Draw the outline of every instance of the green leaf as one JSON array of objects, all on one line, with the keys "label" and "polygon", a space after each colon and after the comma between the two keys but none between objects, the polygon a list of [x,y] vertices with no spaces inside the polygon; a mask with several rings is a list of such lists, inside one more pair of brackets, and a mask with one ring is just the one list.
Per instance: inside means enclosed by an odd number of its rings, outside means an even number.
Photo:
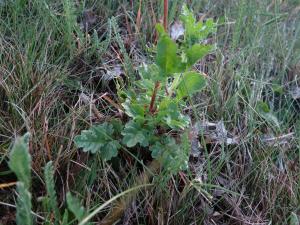
[{"label": "green leaf", "polygon": [[188,7],[184,4],[182,8],[182,12],[180,18],[184,25],[185,29],[185,41],[186,47],[189,47],[196,43],[198,43],[204,39],[207,38],[210,33],[212,33],[216,32],[216,28],[215,24],[212,19],[208,19],[204,24],[202,21],[196,23],[196,19],[192,11],[188,9]]},{"label": "green leaf", "polygon": [[20,182],[24,183],[25,188],[28,189],[30,188],[31,178],[31,157],[29,153],[28,146],[28,142],[29,134],[27,134],[22,137],[17,138],[10,153],[9,168],[15,173],[17,177]]},{"label": "green leaf", "polygon": [[181,80],[178,85],[177,90],[177,97],[180,99],[187,96],[191,96],[193,94],[202,90],[206,85],[206,81],[203,75],[200,74],[192,71],[193,72],[187,72],[183,74]]},{"label": "green leaf", "polygon": [[164,147],[161,143],[157,141],[154,145],[151,145],[149,149],[151,152],[151,154],[152,158],[156,159],[159,158],[159,157],[163,151]]},{"label": "green leaf", "polygon": [[259,101],[256,106],[257,113],[259,113],[259,115],[269,123],[274,125],[279,128],[280,126],[280,124],[277,118],[273,112],[272,112],[267,103],[263,102],[264,101]]},{"label": "green leaf", "polygon": [[173,73],[180,72],[184,71],[184,66],[181,62],[181,60],[179,56],[177,56],[177,49],[178,49],[177,45],[169,36],[165,34],[161,34],[157,46],[157,50],[156,63],[159,67],[163,76],[167,76]]},{"label": "green leaf", "polygon": [[150,146],[151,156],[154,158],[159,160],[163,166],[165,170],[166,170],[172,174],[176,174],[178,172],[182,170],[186,170],[188,168],[188,164],[190,148],[190,141],[189,141],[187,132],[182,135],[180,144],[176,143],[175,139],[171,137],[167,136],[163,136],[160,141],[157,141],[154,145]]},{"label": "green leaf", "polygon": [[106,121],[104,124],[92,126],[89,130],[83,130],[80,135],[76,136],[74,139],[74,141],[77,146],[77,147],[82,148],[84,152],[99,153],[101,158],[106,161],[111,159],[113,157],[117,156],[118,152],[118,151],[121,147],[118,141],[114,139],[114,128],[112,124],[108,124]]},{"label": "green leaf", "polygon": [[68,208],[74,215],[77,220],[80,221],[86,216],[86,211],[84,207],[81,204],[79,200],[79,199],[74,196],[69,192],[68,192],[66,196],[66,197]]},{"label": "green leaf", "polygon": [[159,121],[160,119],[159,124],[165,124],[172,129],[183,129],[189,126],[190,122],[189,117],[182,114],[181,113],[178,104],[175,100],[171,100],[170,98],[166,98],[164,99],[163,99],[159,106],[158,115],[157,113],[157,118]]},{"label": "green leaf", "polygon": [[149,145],[149,141],[151,134],[149,130],[143,128],[141,124],[142,123],[140,123],[136,121],[129,121],[125,126],[125,127],[122,133],[123,137],[123,143],[128,147],[133,147],[137,145],[138,143],[142,146],[145,147]]},{"label": "green leaf", "polygon": [[299,224],[299,219],[296,213],[292,212],[290,216],[290,220],[289,224],[292,225],[299,225],[300,223]]},{"label": "green leaf", "polygon": [[128,98],[127,101],[124,103],[122,105],[125,110],[125,112],[129,117],[134,118],[140,117],[143,118],[145,114],[145,108],[141,105],[136,103],[132,103]]},{"label": "green leaf", "polygon": [[194,44],[193,46],[186,51],[187,61],[188,68],[192,66],[198,61],[205,56],[211,51],[212,47],[211,45]]},{"label": "green leaf", "polygon": [[265,113],[270,113],[270,109],[267,103],[263,102],[264,101],[261,101],[257,102],[256,108],[258,112]]},{"label": "green leaf", "polygon": [[160,35],[165,35],[166,33],[164,27],[160,24],[158,22],[158,25],[157,23],[155,27],[157,31],[159,34]]},{"label": "green leaf", "polygon": [[33,224],[32,220],[31,209],[31,195],[29,191],[27,190],[26,185],[22,182],[18,182],[17,185],[17,189],[18,197],[16,205],[17,210],[16,215],[16,221],[17,225],[31,225]]},{"label": "green leaf", "polygon": [[44,170],[44,174],[48,199],[50,207],[54,213],[55,223],[55,224],[59,224],[60,218],[60,214],[59,209],[57,204],[57,200],[55,188],[54,175],[54,170],[53,166],[52,161],[51,161],[47,163]]},{"label": "green leaf", "polygon": [[69,210],[65,209],[62,220],[62,224],[61,222],[62,225],[67,225],[68,223],[68,219],[69,221],[68,216],[68,211]]}]

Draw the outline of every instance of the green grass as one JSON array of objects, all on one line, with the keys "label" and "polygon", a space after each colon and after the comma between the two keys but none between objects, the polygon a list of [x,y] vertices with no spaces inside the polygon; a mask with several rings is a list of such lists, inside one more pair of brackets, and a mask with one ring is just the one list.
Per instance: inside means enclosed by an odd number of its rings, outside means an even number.
[{"label": "green grass", "polygon": [[[203,151],[196,163],[191,161],[191,169],[171,178],[168,182],[161,182],[163,174],[154,177],[155,187],[141,192],[125,212],[122,222],[129,224],[244,224],[289,224],[292,213],[300,216],[299,147],[299,136],[295,133],[294,138],[288,141],[288,145],[268,146],[262,140],[262,135],[280,136],[299,130],[299,102],[292,99],[289,91],[299,83],[300,39],[299,0],[274,1],[220,0],[188,0],[188,5],[192,7],[195,13],[207,13],[206,17],[218,21],[218,33],[211,38],[217,47],[216,52],[197,64],[196,69],[208,74],[208,86],[204,92],[190,99],[190,115],[196,120],[217,122],[223,119],[226,129],[233,135],[239,137],[241,143],[232,146],[208,144],[203,143],[204,137],[200,137]],[[126,152],[119,157],[106,164],[97,156],[85,155],[73,145],[73,137],[99,121],[92,111],[91,106],[78,98],[83,91],[93,101],[97,109],[106,116],[112,115],[118,110],[100,95],[108,92],[111,99],[116,95],[114,81],[103,81],[103,76],[117,65],[121,66],[130,82],[134,82],[136,65],[153,60],[151,50],[155,40],[154,25],[163,17],[163,1],[142,1],[141,8],[142,23],[140,32],[136,33],[136,18],[140,1],[108,1],[83,1],[75,4],[72,0],[57,1],[53,0],[11,1],[3,0],[0,5],[0,184],[16,180],[6,165],[11,144],[17,135],[23,135],[28,130],[32,136],[29,147],[33,162],[33,211],[38,215],[49,218],[37,199],[47,193],[43,178],[43,167],[52,159],[55,171],[56,190],[61,209],[66,205],[65,194],[69,190],[80,198],[85,208],[91,211],[123,191],[130,189],[135,179],[146,167]],[[13,222],[14,208],[6,205],[15,205],[15,195],[13,187],[0,190],[0,224],[8,224],[9,220]],[[89,32],[82,31],[78,23],[85,9],[92,9],[97,17]],[[169,18],[171,22],[178,17],[183,0],[170,1]],[[107,207],[94,217],[94,221],[100,221],[111,208]],[[269,110],[267,114],[260,107],[261,102],[267,103]],[[127,28],[126,19],[131,27],[131,35]]]}]

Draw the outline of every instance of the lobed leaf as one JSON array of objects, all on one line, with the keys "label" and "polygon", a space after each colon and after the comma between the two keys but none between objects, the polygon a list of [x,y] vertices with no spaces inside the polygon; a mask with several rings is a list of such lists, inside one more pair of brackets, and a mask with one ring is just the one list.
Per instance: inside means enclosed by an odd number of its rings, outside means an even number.
[{"label": "lobed leaf", "polygon": [[118,141],[114,139],[114,126],[105,122],[104,124],[92,126],[89,130],[83,130],[80,135],[76,136],[74,139],[75,144],[80,148],[83,148],[83,151],[87,152],[96,153],[98,152],[103,160],[109,160],[114,157],[118,155],[118,151],[121,147]]},{"label": "lobed leaf", "polygon": [[141,123],[131,120],[133,121],[130,121],[126,124],[124,129],[122,133],[123,137],[123,143],[128,147],[133,147],[139,144],[144,147],[148,146],[149,144],[149,139],[151,138],[151,134],[150,130],[148,130],[142,127]]},{"label": "lobed leaf", "polygon": [[184,25],[185,29],[185,40],[187,47],[189,47],[196,43],[198,43],[204,39],[207,38],[210,33],[214,33],[216,31],[216,27],[215,24],[212,19],[208,19],[204,24],[202,21],[196,22],[196,19],[192,11],[188,9],[188,7],[184,4],[182,8],[182,12],[180,18]]}]

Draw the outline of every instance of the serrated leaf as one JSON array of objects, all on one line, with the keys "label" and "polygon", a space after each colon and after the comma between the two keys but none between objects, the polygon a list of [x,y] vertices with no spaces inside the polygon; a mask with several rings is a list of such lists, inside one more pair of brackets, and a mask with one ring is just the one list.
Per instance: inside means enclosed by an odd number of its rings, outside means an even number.
[{"label": "serrated leaf", "polygon": [[187,61],[188,68],[192,66],[198,61],[205,56],[211,51],[212,47],[211,45],[194,44],[193,46],[186,51]]},{"label": "serrated leaf", "polygon": [[77,220],[80,221],[84,218],[86,214],[86,210],[85,209],[81,204],[79,200],[79,199],[74,196],[69,192],[68,192],[66,196],[66,197],[68,208],[74,215]]},{"label": "serrated leaf", "polygon": [[122,133],[123,137],[123,143],[128,147],[133,147],[139,144],[144,147],[148,146],[149,144],[149,137],[150,135],[149,130],[143,128],[141,124],[135,121],[129,121],[125,126],[125,127]]},{"label": "serrated leaf", "polygon": [[28,189],[30,188],[31,178],[31,157],[29,153],[28,140],[28,135],[25,135],[22,137],[17,138],[10,153],[9,159],[10,159],[8,164],[9,164],[10,169],[15,173],[17,177],[20,182],[24,183],[25,188]]},{"label": "serrated leaf", "polygon": [[184,70],[184,66],[181,62],[181,60],[179,56],[177,56],[177,52],[178,48],[176,43],[167,35],[165,34],[161,34],[157,46],[157,50],[156,63],[159,67],[163,76],[167,76],[173,73],[181,72]]},{"label": "serrated leaf", "polygon": [[59,210],[57,203],[57,199],[56,195],[54,177],[54,170],[53,166],[52,161],[51,161],[47,163],[44,170],[44,175],[45,179],[46,187],[48,198],[49,205],[51,209],[54,213],[55,219],[55,224],[59,224],[60,219],[60,215]]},{"label": "serrated leaf", "polygon": [[83,151],[87,152],[96,153],[98,152],[103,160],[109,160],[113,157],[117,156],[118,152],[118,149],[121,147],[118,141],[114,139],[114,128],[112,124],[108,124],[107,122],[103,123],[104,124],[92,126],[89,130],[83,130],[80,135],[76,136],[74,139],[74,141],[77,146],[78,147],[83,149]]},{"label": "serrated leaf", "polygon": [[192,71],[193,72],[187,72],[183,74],[181,79],[178,85],[177,90],[177,97],[180,99],[187,96],[191,96],[193,94],[202,90],[206,85],[206,81],[203,75],[200,74]]},{"label": "serrated leaf", "polygon": [[17,189],[18,197],[16,205],[17,210],[16,215],[16,221],[17,225],[31,225],[33,224],[31,212],[31,195],[29,191],[27,190],[26,185],[22,182],[18,182],[17,185]]},{"label": "serrated leaf", "polygon": [[207,37],[210,33],[214,33],[216,31],[216,27],[215,24],[212,19],[208,19],[204,24],[202,21],[196,23],[196,19],[192,11],[188,9],[188,7],[184,4],[182,8],[182,12],[180,18],[184,25],[185,29],[185,39],[187,46],[187,47],[191,46],[196,43],[198,43]]}]

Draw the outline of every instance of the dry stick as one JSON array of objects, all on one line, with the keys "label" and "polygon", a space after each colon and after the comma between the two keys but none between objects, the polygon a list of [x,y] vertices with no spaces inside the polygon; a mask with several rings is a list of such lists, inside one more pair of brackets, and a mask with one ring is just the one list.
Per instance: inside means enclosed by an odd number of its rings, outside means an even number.
[{"label": "dry stick", "polygon": [[[100,225],[111,225],[115,223],[121,218],[124,213],[125,210],[129,207],[131,203],[135,198],[139,190],[137,190],[130,193],[126,196],[119,200],[112,209],[105,217],[101,222]],[[150,164],[147,170],[139,176],[137,177],[136,181],[133,186],[133,187],[149,183],[149,181],[153,174],[157,173],[158,172],[160,168],[160,164],[157,160],[153,160]]]}]

